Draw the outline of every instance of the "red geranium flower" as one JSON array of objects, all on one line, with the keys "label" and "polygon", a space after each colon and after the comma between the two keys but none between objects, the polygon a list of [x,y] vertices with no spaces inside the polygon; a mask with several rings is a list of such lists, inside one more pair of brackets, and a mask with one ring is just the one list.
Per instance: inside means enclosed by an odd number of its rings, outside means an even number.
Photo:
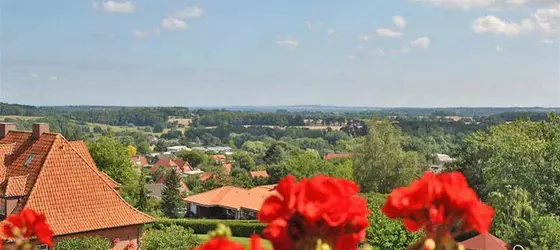
[{"label": "red geranium flower", "polygon": [[244,250],[243,245],[240,244],[232,241],[225,237],[217,237],[213,238],[209,241],[195,249],[197,250]]},{"label": "red geranium flower", "polygon": [[484,233],[488,232],[494,212],[491,207],[482,203],[478,198],[475,191],[469,187],[465,177],[459,172],[444,173],[437,175],[427,171],[419,180],[414,180],[410,186],[398,188],[392,191],[382,210],[389,218],[402,218],[405,227],[411,231],[416,231],[422,228],[428,233],[435,232],[436,228],[444,226],[449,230],[456,223],[461,222],[462,230],[475,230],[480,233]]},{"label": "red geranium flower", "polygon": [[305,244],[315,244],[316,240],[320,239],[328,244],[346,246],[338,249],[356,249],[358,244],[363,241],[368,223],[367,217],[369,213],[365,199],[356,195],[360,189],[354,182],[342,179],[338,179],[322,175],[316,176],[310,179],[304,179],[296,183],[294,177],[290,175],[280,181],[277,186],[278,195],[272,196],[266,199],[262,206],[258,216],[261,221],[268,224],[264,231],[264,236],[272,242],[276,250],[295,249],[309,247]]},{"label": "red geranium flower", "polygon": [[48,245],[52,247],[53,245],[52,239],[53,233],[46,221],[46,217],[42,214],[37,214],[34,210],[28,209],[24,209],[22,212],[16,215],[9,215],[2,227],[2,231],[5,236],[9,238],[21,238],[28,239],[35,236],[43,243]]}]

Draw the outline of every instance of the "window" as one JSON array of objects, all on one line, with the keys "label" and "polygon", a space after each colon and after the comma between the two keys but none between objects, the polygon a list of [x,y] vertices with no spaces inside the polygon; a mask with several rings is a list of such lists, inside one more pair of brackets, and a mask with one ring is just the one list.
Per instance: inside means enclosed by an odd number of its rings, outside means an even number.
[{"label": "window", "polygon": [[47,245],[43,244],[41,245],[39,245],[39,250],[49,250],[49,247]]},{"label": "window", "polygon": [[35,155],[34,154],[30,154],[27,159],[25,163],[24,164],[25,167],[29,167],[30,164],[35,157]]}]

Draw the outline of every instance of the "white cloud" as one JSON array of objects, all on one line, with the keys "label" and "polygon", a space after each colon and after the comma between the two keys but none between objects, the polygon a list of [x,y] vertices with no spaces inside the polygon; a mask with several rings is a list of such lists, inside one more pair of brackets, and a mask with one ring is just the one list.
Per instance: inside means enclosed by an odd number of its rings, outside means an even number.
[{"label": "white cloud", "polygon": [[169,30],[183,30],[188,28],[188,24],[184,21],[178,18],[172,17],[167,17],[162,20],[162,27]]},{"label": "white cloud", "polygon": [[297,48],[299,45],[299,41],[295,39],[291,38],[287,38],[285,39],[281,39],[276,41],[277,44],[283,46],[287,48]]},{"label": "white cloud", "polygon": [[54,81],[58,80],[58,77],[56,76],[50,76],[49,79],[50,81]]},{"label": "white cloud", "polygon": [[389,37],[399,37],[403,36],[403,33],[390,30],[391,29],[379,28],[381,29],[377,29],[376,34],[380,36]]},{"label": "white cloud", "polygon": [[313,27],[312,23],[309,21],[305,21],[305,25],[306,25],[308,29],[312,29]]},{"label": "white cloud", "polygon": [[349,55],[348,58],[349,60],[353,60],[357,57],[353,55]]},{"label": "white cloud", "polygon": [[359,38],[358,39],[362,40],[362,41],[366,42],[373,38],[373,36],[369,35],[361,35],[357,37]]},{"label": "white cloud", "polygon": [[409,53],[410,51],[410,49],[406,47],[402,47],[404,48],[396,49],[392,49],[391,52],[392,54],[405,53]]},{"label": "white cloud", "polygon": [[526,6],[533,6],[537,5],[544,6],[549,6],[552,4],[557,4],[559,0],[413,0],[411,1],[426,3],[434,5],[439,6],[462,9],[463,10],[479,9],[496,10],[509,9],[518,8]]},{"label": "white cloud", "polygon": [[170,30],[183,30],[188,28],[188,24],[186,22],[187,19],[196,19],[200,18],[204,15],[205,11],[203,9],[196,6],[190,6],[177,11],[163,19],[161,25],[164,28]]},{"label": "white cloud", "polygon": [[549,35],[560,35],[560,5],[549,9],[539,9],[528,17],[517,22],[513,21],[506,21],[492,15],[477,18],[472,24],[472,28],[475,33],[489,33],[508,36],[514,36],[532,33],[537,33]]},{"label": "white cloud", "polygon": [[553,44],[554,42],[554,40],[552,39],[543,39],[542,38],[541,43],[548,44]]},{"label": "white cloud", "polygon": [[385,55],[385,51],[382,49],[374,49],[369,51],[368,50],[368,54],[373,55]]},{"label": "white cloud", "polygon": [[401,16],[393,16],[392,20],[396,27],[401,28],[405,28],[406,26],[406,20]]},{"label": "white cloud", "polygon": [[96,1],[95,0],[92,4],[94,9],[109,12],[127,13],[131,13],[135,11],[136,9],[136,5],[131,1],[115,1],[109,0],[111,1],[103,1],[100,3]]},{"label": "white cloud", "polygon": [[428,48],[430,46],[431,42],[430,38],[426,37],[422,37],[415,40],[411,41],[410,40],[410,45],[413,46],[421,48]]},{"label": "white cloud", "polygon": [[503,50],[501,46],[500,45],[496,45],[496,49],[495,47],[496,52],[501,53]]},{"label": "white cloud", "polygon": [[203,9],[198,7],[199,6],[191,6],[187,7],[184,7],[186,8],[176,11],[172,16],[181,19],[187,19],[191,18],[194,19],[202,17],[204,14],[205,13]]},{"label": "white cloud", "polygon": [[155,36],[159,34],[160,32],[160,30],[159,29],[155,29],[153,30],[137,30],[133,31],[133,36],[137,38],[147,38]]}]

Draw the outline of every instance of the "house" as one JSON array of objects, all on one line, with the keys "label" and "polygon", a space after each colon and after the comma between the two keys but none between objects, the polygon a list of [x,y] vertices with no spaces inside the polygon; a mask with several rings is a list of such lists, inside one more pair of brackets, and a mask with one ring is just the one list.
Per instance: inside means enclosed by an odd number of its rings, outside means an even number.
[{"label": "house", "polygon": [[184,198],[188,208],[190,216],[200,218],[229,219],[255,219],[257,214],[266,198],[276,194],[275,185],[269,185],[265,186],[261,186],[250,189],[246,189],[230,186],[221,187],[207,192],[194,195]]},{"label": "house", "polygon": [[181,151],[191,151],[193,150],[185,146],[173,146],[171,147],[167,147],[167,152],[173,154],[177,153]]},{"label": "house", "polygon": [[217,146],[213,147],[207,147],[206,150],[209,151],[217,153],[224,153],[226,155],[232,155],[233,153],[233,149],[230,147],[226,147]]},{"label": "house", "polygon": [[511,249],[510,245],[502,240],[488,233],[484,235],[478,235],[464,241],[460,242],[467,250],[507,250]]},{"label": "house", "polygon": [[149,167],[150,165],[146,157],[138,155],[134,156],[132,156],[132,161],[139,167]]},{"label": "house", "polygon": [[264,170],[260,170],[262,171],[250,171],[249,173],[252,178],[269,178],[269,177],[268,173]]},{"label": "house", "polygon": [[193,170],[189,163],[180,158],[173,159],[169,158],[165,159],[161,159],[155,162],[152,167],[149,171],[150,173],[155,171],[158,167],[171,168],[175,168],[178,173],[185,174],[185,173]]},{"label": "house", "polygon": [[222,163],[226,161],[226,156],[224,155],[212,155],[211,158],[212,161],[216,162],[216,164],[218,164]]},{"label": "house", "polygon": [[353,153],[340,153],[338,154],[334,153],[330,153],[326,155],[325,154],[324,160],[341,159],[347,159],[352,158],[356,155]]},{"label": "house", "polygon": [[[108,176],[98,170],[84,143],[80,141],[76,142],[70,142],[60,134],[50,133],[48,124],[34,124],[32,132],[20,131],[15,131],[15,124],[0,123],[0,179],[1,183],[0,194],[0,216],[3,221],[8,215],[18,213],[24,209],[30,208],[44,214],[54,233],[53,241],[55,244],[62,239],[77,237],[96,236],[110,239],[118,238],[122,241],[114,245],[111,249],[123,249],[130,241],[138,246],[142,233],[142,224],[154,222],[154,218],[139,211],[130,205],[121,197],[116,189],[120,186]],[[44,245],[39,245],[39,249],[49,249]],[[33,244],[40,244],[34,240]]]},{"label": "house", "polygon": [[[180,184],[179,190],[181,194],[184,193],[188,192],[190,191],[185,182],[182,174],[178,173]],[[165,185],[166,180],[167,176],[164,174],[162,174],[156,181],[155,183]]]}]

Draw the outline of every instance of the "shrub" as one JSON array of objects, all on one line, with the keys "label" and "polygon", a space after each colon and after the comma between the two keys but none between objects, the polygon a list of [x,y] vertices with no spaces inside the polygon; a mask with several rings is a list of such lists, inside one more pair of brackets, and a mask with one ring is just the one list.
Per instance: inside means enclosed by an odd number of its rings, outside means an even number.
[{"label": "shrub", "polygon": [[238,237],[250,237],[253,233],[261,234],[265,225],[255,220],[228,220],[206,219],[169,219],[165,218],[163,219],[159,219],[157,222],[147,225],[146,228],[161,229],[175,225],[185,228],[191,228],[195,234],[205,234],[210,231],[215,229],[217,224],[220,223],[230,227],[232,232],[232,235]]},{"label": "shrub", "polygon": [[193,234],[193,230],[179,226],[175,225],[170,226],[159,229],[151,229],[145,232],[142,239],[142,249],[147,250],[153,250],[192,249],[200,244],[200,240],[197,236]]},{"label": "shrub", "polygon": [[368,200],[368,207],[371,212],[369,219],[370,225],[366,231],[366,241],[376,249],[407,249],[408,246],[420,237],[420,233],[411,233],[403,226],[401,221],[397,220],[391,220],[384,215],[381,211],[381,209],[388,195],[373,193],[367,193],[362,195]]},{"label": "shrub", "polygon": [[111,242],[107,239],[99,237],[78,237],[76,238],[72,238],[59,241],[54,250],[73,250],[78,249],[99,250],[106,250],[111,248]]}]

